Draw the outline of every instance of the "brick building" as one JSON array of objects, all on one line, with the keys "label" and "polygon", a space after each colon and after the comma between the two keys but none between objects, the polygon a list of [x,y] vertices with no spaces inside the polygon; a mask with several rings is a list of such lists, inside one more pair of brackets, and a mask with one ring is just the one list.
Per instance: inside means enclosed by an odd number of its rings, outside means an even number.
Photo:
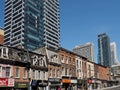
[{"label": "brick building", "polygon": [[69,88],[73,88],[76,89],[77,88],[77,84],[76,69],[76,63],[75,59],[76,61],[75,56],[76,54],[68,50],[63,48],[59,48],[58,54],[59,56],[60,61],[61,59],[61,71],[62,85],[62,89],[65,90]]},{"label": "brick building", "polygon": [[110,69],[111,68],[107,67],[94,63],[95,73],[95,80],[94,81],[95,83],[93,87],[95,88],[93,89],[100,88],[101,88],[109,86],[110,76],[111,78],[110,73]]},{"label": "brick building", "polygon": [[0,44],[2,44],[3,46],[4,42],[4,32],[2,28],[0,28]]}]

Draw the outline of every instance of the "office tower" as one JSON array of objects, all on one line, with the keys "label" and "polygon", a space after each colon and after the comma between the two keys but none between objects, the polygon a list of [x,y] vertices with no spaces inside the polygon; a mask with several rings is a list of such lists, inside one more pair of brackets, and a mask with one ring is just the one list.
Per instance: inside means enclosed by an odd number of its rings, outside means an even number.
[{"label": "office tower", "polygon": [[59,13],[59,0],[5,0],[5,24],[4,22],[5,30],[5,45],[17,47],[24,48],[30,50],[32,50],[40,47],[45,46],[52,48],[58,48],[60,44],[60,36]]},{"label": "office tower", "polygon": [[98,37],[98,63],[104,66],[109,66],[110,68],[111,64],[111,59],[110,46],[110,40],[107,34],[105,33],[101,34],[99,34]]},{"label": "office tower", "polygon": [[115,65],[119,63],[118,60],[117,53],[117,49],[116,44],[117,43],[113,42],[111,44],[110,42],[111,55],[112,65]]},{"label": "office tower", "polygon": [[89,60],[93,62],[94,62],[94,47],[93,43],[87,43],[79,46],[77,46],[73,48],[73,52],[85,57]]},{"label": "office tower", "polygon": [[4,32],[2,28],[0,28],[0,44],[3,45],[4,41]]}]

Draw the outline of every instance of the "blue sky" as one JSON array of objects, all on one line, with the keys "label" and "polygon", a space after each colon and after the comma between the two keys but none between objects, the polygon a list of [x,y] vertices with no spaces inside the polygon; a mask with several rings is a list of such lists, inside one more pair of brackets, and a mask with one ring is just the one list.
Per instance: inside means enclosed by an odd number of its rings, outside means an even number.
[{"label": "blue sky", "polygon": [[118,51],[118,55],[119,57],[120,49],[120,0],[60,0],[60,5],[61,11],[60,9],[61,21],[61,43],[62,47],[64,47],[70,50],[72,50],[73,47],[77,45],[84,44],[87,42],[91,42],[94,43],[94,47],[95,61],[97,61],[98,48],[97,47],[97,35],[104,32],[110,37],[111,42],[115,41],[117,45]]},{"label": "blue sky", "polygon": [[[67,49],[72,50],[73,47],[77,45],[86,44],[84,43],[90,42],[94,43],[94,48],[95,60],[97,63],[97,54],[98,50],[97,45],[97,35],[104,32],[110,37],[111,42],[115,41],[117,45],[118,51],[118,56],[120,57],[120,19],[120,0],[60,0],[60,21],[61,39],[61,46]],[[4,16],[3,18],[4,12],[4,0],[0,0],[0,26],[2,27],[4,26],[3,21],[4,23]]]}]

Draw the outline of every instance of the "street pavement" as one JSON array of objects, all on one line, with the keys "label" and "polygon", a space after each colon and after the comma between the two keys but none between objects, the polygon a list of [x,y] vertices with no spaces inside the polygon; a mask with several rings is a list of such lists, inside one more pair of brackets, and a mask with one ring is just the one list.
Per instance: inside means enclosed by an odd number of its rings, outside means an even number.
[{"label": "street pavement", "polygon": [[120,90],[120,85],[117,86],[109,87],[101,89],[96,89],[99,90]]}]

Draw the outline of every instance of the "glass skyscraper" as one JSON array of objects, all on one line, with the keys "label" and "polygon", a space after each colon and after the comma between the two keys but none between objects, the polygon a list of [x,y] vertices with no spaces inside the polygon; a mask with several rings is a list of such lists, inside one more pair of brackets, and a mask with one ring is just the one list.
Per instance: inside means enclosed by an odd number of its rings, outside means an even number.
[{"label": "glass skyscraper", "polygon": [[110,45],[110,40],[106,33],[102,33],[104,34],[99,34],[98,37],[98,63],[104,66],[109,66],[110,68],[111,64],[111,58]]},{"label": "glass skyscraper", "polygon": [[30,50],[32,50],[40,47],[45,46],[52,48],[58,48],[60,44],[60,26],[59,21],[60,23],[59,14],[59,0],[5,0],[5,17],[4,22],[5,29],[4,27],[5,33],[5,40],[4,38],[5,43],[3,44],[10,46],[18,47],[23,48]]}]

